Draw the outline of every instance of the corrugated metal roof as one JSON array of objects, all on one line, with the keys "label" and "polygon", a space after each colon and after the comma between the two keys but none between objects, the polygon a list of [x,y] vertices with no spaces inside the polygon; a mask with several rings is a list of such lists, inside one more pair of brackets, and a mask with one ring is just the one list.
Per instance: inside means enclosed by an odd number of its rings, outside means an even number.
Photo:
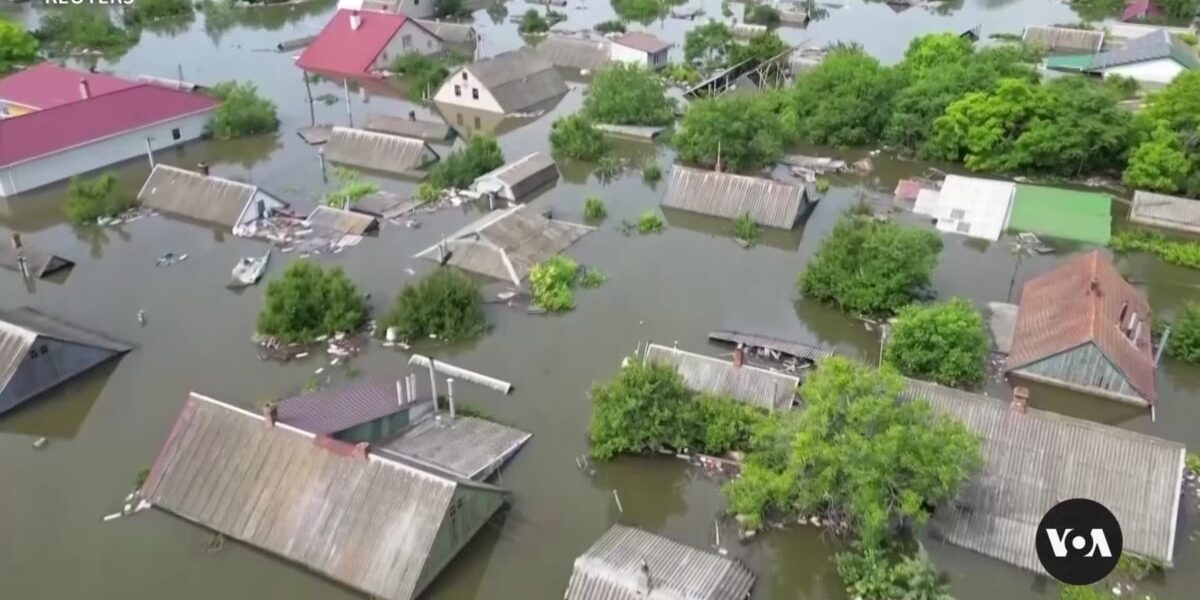
[{"label": "corrugated metal roof", "polygon": [[46,314],[32,307],[23,307],[14,309],[0,309],[0,391],[5,388],[39,336],[121,353],[129,351],[131,346]]},{"label": "corrugated metal roof", "polygon": [[933,217],[937,219],[937,228],[942,231],[995,241],[999,239],[1007,224],[1016,185],[1010,182],[952,175],[948,175],[941,188]]},{"label": "corrugated metal roof", "polygon": [[733,331],[715,331],[708,334],[709,339],[726,343],[765,348],[800,358],[815,361],[821,360],[834,355],[832,351],[819,347],[765,335],[756,334]]},{"label": "corrugated metal roof", "polygon": [[[1144,399],[1152,403],[1156,397],[1153,357],[1149,322],[1151,309],[1145,297],[1122,277],[1113,264],[1095,250],[1068,259],[1051,271],[1030,279],[1023,285],[1012,349],[1006,364],[1006,371],[1013,371],[1088,343],[1094,343]],[[1133,342],[1124,334],[1131,326],[1138,332]],[[1142,324],[1139,329],[1129,323],[1136,317]]]},{"label": "corrugated metal roof", "polygon": [[532,47],[533,52],[551,64],[557,67],[596,71],[602,68],[610,62],[611,48],[612,42],[606,38],[583,38],[554,35],[549,35]]},{"label": "corrugated metal roof", "polygon": [[662,202],[662,206],[724,218],[733,219],[747,213],[760,225],[782,229],[790,229],[794,227],[804,207],[807,195],[804,187],[760,178],[684,167],[676,165],[673,169]]},{"label": "corrugated metal roof", "polygon": [[157,163],[139,192],[138,199],[143,205],[158,211],[231,228],[239,224],[239,219],[257,191],[255,186],[215,176],[208,176],[163,164]]},{"label": "corrugated metal roof", "polygon": [[566,93],[568,89],[560,74],[556,71],[554,65],[529,49],[503,53],[494,57],[476,62],[464,67],[491,92],[506,114],[516,113]]},{"label": "corrugated metal roof", "polygon": [[374,114],[367,115],[364,128],[371,131],[420,139],[428,141],[442,141],[451,137],[453,130],[449,125],[442,121],[437,122]]},{"label": "corrugated metal roof", "polygon": [[1134,222],[1182,231],[1193,233],[1200,233],[1200,201],[1179,197],[1139,190],[1135,192],[1129,220]]},{"label": "corrugated metal roof", "polygon": [[477,39],[477,35],[476,31],[472,25],[463,23],[454,23],[442,21],[423,19],[413,19],[444,42],[460,44],[474,43]]},{"label": "corrugated metal roof", "polygon": [[378,171],[399,174],[411,174],[418,171],[430,162],[427,158],[431,153],[436,158],[437,154],[427,143],[418,139],[363,130],[334,126],[331,136],[324,149],[324,154],[327,159],[333,162],[357,166]]},{"label": "corrugated metal roof", "polygon": [[355,456],[351,446],[325,438],[319,438],[284,425],[267,426],[259,415],[192,393],[171,430],[141,491],[151,504],[250,545],[292,560],[350,587],[380,598],[412,599],[440,565],[426,565],[433,544],[459,486],[503,494],[498,488],[451,478],[372,453],[365,458]]},{"label": "corrugated metal roof", "polygon": [[1027,44],[1034,44],[1048,51],[1057,51],[1062,50],[1086,52],[1099,52],[1103,46],[1104,32],[1088,30],[1057,27],[1027,26],[1024,31],[1022,41]]},{"label": "corrugated metal roof", "polygon": [[[59,271],[73,266],[74,262],[42,250],[37,246],[23,240],[20,255],[23,255],[30,277],[41,278]],[[10,243],[0,242],[0,266],[17,272],[21,271],[18,250]]]},{"label": "corrugated metal roof", "polygon": [[66,68],[50,62],[46,62],[20,70],[0,79],[0,99],[7,103],[42,110],[65,104],[76,102],[82,100],[81,81],[86,81],[91,95],[97,96],[135,86],[138,83],[105,74]]},{"label": "corrugated metal roof", "polygon": [[698,392],[729,396],[734,400],[770,411],[791,409],[800,381],[796,376],[747,365],[735,368],[730,361],[698,354],[656,344],[649,344],[644,355],[644,361],[661,363],[675,367],[688,387]]},{"label": "corrugated metal roof", "polygon": [[[447,238],[445,247],[451,254],[446,263],[470,271],[517,284],[526,277],[531,267],[561,252],[593,229],[582,225],[547,219],[522,205],[491,213]],[[439,261],[439,251],[436,245],[417,254],[417,256]]]},{"label": "corrugated metal roof", "polygon": [[306,222],[310,225],[349,235],[364,235],[379,226],[376,218],[364,213],[336,208],[324,205],[319,205],[306,217]]},{"label": "corrugated metal roof", "polygon": [[1143,36],[1131,40],[1122,47],[1098,54],[1093,57],[1091,70],[1101,70],[1118,66],[1170,57],[1186,68],[1196,68],[1200,63],[1194,51],[1163,29],[1157,29]]},{"label": "corrugated metal roof", "polygon": [[730,27],[735,37],[748,38],[767,33],[769,30],[767,26],[763,25],[744,23],[742,23],[735,23]]},{"label": "corrugated metal roof", "polygon": [[[307,47],[295,63],[302,69],[351,76],[375,76],[371,71],[374,62],[408,20],[403,14],[369,11],[364,12],[338,9],[316,38]],[[356,16],[359,24],[356,28],[351,21]]]},{"label": "corrugated metal roof", "polygon": [[552,157],[543,153],[535,152],[498,168],[477,178],[473,185],[478,186],[489,180],[493,180],[515,192],[511,200],[516,201],[521,200],[524,193],[540,187],[558,178],[557,164]]},{"label": "corrugated metal roof", "polygon": [[531,438],[532,434],[488,420],[466,416],[457,416],[452,420],[444,411],[439,418],[428,418],[379,446],[380,451],[391,452],[422,463],[427,463],[470,479],[484,479],[515,453]]},{"label": "corrugated metal roof", "polygon": [[330,435],[397,412],[402,408],[399,403],[396,380],[388,378],[375,377],[355,381],[336,387],[280,400],[276,406],[278,422],[318,435]]},{"label": "corrugated metal roof", "polygon": [[566,600],[746,600],[754,583],[754,574],[737,560],[697,549],[639,529],[618,524],[609,529],[586,553],[576,559],[565,595]]},{"label": "corrugated metal roof", "polygon": [[1179,494],[1185,448],[1181,444],[1114,427],[1032,409],[1022,414],[1010,409],[1007,402],[915,380],[908,380],[902,398],[924,398],[938,412],[957,419],[982,438],[983,468],[952,501],[936,509],[929,525],[934,534],[952,543],[1032,571],[1043,573],[1033,544],[1041,518],[1053,505],[1068,498],[1085,497],[1098,501],[1111,510],[1121,524],[1125,550],[1169,566],[1172,562]]}]

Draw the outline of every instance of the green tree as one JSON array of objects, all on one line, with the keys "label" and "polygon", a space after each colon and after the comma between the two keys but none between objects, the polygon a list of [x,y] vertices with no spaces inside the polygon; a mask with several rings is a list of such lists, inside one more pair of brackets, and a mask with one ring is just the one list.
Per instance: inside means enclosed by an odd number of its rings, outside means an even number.
[{"label": "green tree", "polygon": [[885,360],[904,374],[914,377],[933,380],[942,385],[959,386],[975,384],[982,380],[988,345],[983,328],[982,316],[965,300],[954,298],[943,303],[929,306],[911,305],[900,310],[889,337],[884,354]]},{"label": "green tree", "polygon": [[681,160],[708,166],[715,165],[718,157],[732,171],[757,170],[774,164],[783,153],[786,131],[770,93],[758,96],[730,95],[698,100],[690,104],[672,140]]},{"label": "green tree", "polygon": [[800,290],[807,297],[818,301],[833,303],[845,310],[868,315],[886,315],[908,305],[919,291],[928,287],[942,247],[941,239],[935,234],[921,229],[861,217],[843,216],[808,265],[799,282]]},{"label": "green tree", "polygon": [[40,27],[34,34],[45,47],[62,54],[72,54],[87,51],[98,51],[110,58],[122,54],[135,44],[139,37],[137,32],[124,29],[116,25],[110,18],[108,11],[72,10],[47,11],[41,18]]},{"label": "green tree", "polygon": [[1182,307],[1171,324],[1172,329],[1168,339],[1166,351],[1169,356],[1177,360],[1192,363],[1200,363],[1200,302],[1188,301]]},{"label": "green tree", "polygon": [[780,23],[780,12],[775,8],[768,5],[758,4],[747,8],[744,14],[744,23],[763,25],[769,27],[777,27]]},{"label": "green tree", "polygon": [[1200,1],[1196,0],[1157,0],[1157,4],[1159,5],[1166,16],[1176,19],[1185,19],[1189,21],[1194,20],[1200,7]]},{"label": "green tree", "polygon": [[731,54],[731,63],[739,63],[746,60],[766,61],[787,51],[789,47],[773,30],[752,36],[745,45],[739,44],[735,46]]},{"label": "green tree", "polygon": [[611,0],[612,7],[618,16],[627,21],[633,21],[645,24],[666,15],[669,8],[668,4],[669,0]]},{"label": "green tree", "polygon": [[465,0],[433,0],[434,14],[434,18],[443,19],[441,18],[464,17],[470,15],[470,10],[467,6]]},{"label": "green tree", "polygon": [[1189,160],[1177,135],[1171,131],[1166,121],[1160,121],[1148,139],[1135,147],[1131,153],[1121,181],[1128,187],[1168,193],[1175,193],[1184,187],[1191,168]]},{"label": "green tree", "polygon": [[894,552],[880,548],[865,547],[859,544],[852,551],[840,553],[835,557],[838,571],[845,582],[849,595],[864,600],[954,600],[949,594],[948,586],[935,567],[924,554],[917,556],[895,556]]},{"label": "green tree", "polygon": [[622,33],[626,32],[626,27],[625,23],[616,19],[605,21],[596,24],[593,29],[601,34],[614,33]]},{"label": "green tree", "polygon": [[483,306],[484,300],[480,287],[467,277],[447,269],[439,269],[427,275],[414,284],[406,285],[397,297],[394,306],[380,324],[380,332],[394,326],[400,338],[416,341],[433,335],[442,340],[455,341],[477,337],[486,331],[487,324]]},{"label": "green tree", "polygon": [[770,417],[767,413],[755,407],[738,402],[729,397],[703,394],[695,398],[694,402],[687,412],[694,416],[683,415],[680,419],[681,425],[687,427],[690,420],[695,422],[695,436],[688,444],[689,448],[708,454],[723,454],[732,450],[744,450],[748,448],[755,431]]},{"label": "green tree", "polygon": [[188,0],[138,0],[124,8],[123,19],[126,24],[133,26],[145,26],[164,19],[174,19],[192,15],[193,11],[192,3]]},{"label": "green tree", "polygon": [[332,267],[327,270],[308,260],[300,260],[289,264],[281,276],[268,284],[265,296],[265,304],[258,316],[257,329],[259,333],[272,336],[286,343],[315,341],[318,337],[343,332],[354,332],[366,319],[366,307],[363,297],[339,267]]},{"label": "green tree", "polygon": [[409,52],[396,57],[391,64],[391,71],[404,76],[407,81],[408,95],[410,99],[419,100],[430,98],[435,94],[439,86],[449,75],[449,71],[446,65],[442,60],[415,52]]},{"label": "green tree", "polygon": [[222,101],[206,126],[206,132],[219,139],[229,139],[278,131],[279,123],[275,103],[258,95],[256,86],[249,82],[228,81],[217,84],[211,92]]},{"label": "green tree", "polygon": [[879,138],[888,122],[893,96],[897,87],[894,74],[859,48],[847,47],[833,50],[817,68],[797,76],[791,105],[798,116],[798,128],[801,136],[815,143],[843,146],[859,145],[871,142]]},{"label": "green tree", "polygon": [[366,196],[379,191],[378,187],[368,182],[361,181],[361,175],[354,170],[337,167],[334,171],[335,178],[339,181],[339,188],[324,197],[323,202],[330,206],[341,208],[345,205],[351,205]]},{"label": "green tree", "polygon": [[621,368],[610,381],[592,386],[590,394],[593,405],[589,431],[592,456],[604,461],[622,453],[638,453],[664,448],[683,449],[691,437],[680,425],[679,415],[688,413],[691,409],[692,395],[673,366],[651,363],[633,362]]},{"label": "green tree", "polygon": [[531,8],[524,13],[519,24],[519,32],[523,34],[539,34],[547,32],[550,27],[549,22],[535,9]]},{"label": "green tree", "polygon": [[68,219],[75,224],[92,224],[102,217],[115,217],[137,205],[137,200],[131,195],[118,190],[116,176],[111,173],[105,173],[88,181],[73,176],[68,187],[64,210]]},{"label": "green tree", "polygon": [[565,157],[592,162],[596,161],[606,154],[609,148],[608,143],[601,132],[595,128],[590,120],[581,114],[577,113],[555,120],[551,126],[550,139],[551,145],[555,153]]},{"label": "green tree", "polygon": [[663,84],[656,74],[639,65],[619,62],[601,70],[595,75],[584,101],[582,113],[596,123],[656,126],[669,124],[674,118],[674,102],[666,96]]},{"label": "green tree", "polygon": [[729,60],[737,45],[731,29],[723,23],[711,20],[709,22],[689,30],[685,36],[684,50],[685,58],[688,62],[699,61],[709,68],[715,68],[726,64]]},{"label": "green tree", "polygon": [[476,134],[469,139],[465,148],[454,151],[442,159],[430,170],[428,182],[439,190],[448,188],[467,189],[476,178],[504,165],[504,157],[496,139],[488,135]]},{"label": "green tree", "polygon": [[531,268],[528,275],[530,292],[535,305],[551,312],[569,311],[574,308],[574,299],[572,290],[578,271],[578,265],[571,259],[561,255],[555,255]]},{"label": "green tree", "polygon": [[17,67],[33,63],[37,58],[38,43],[36,38],[17,23],[5,18],[0,18],[0,76],[13,72]]}]

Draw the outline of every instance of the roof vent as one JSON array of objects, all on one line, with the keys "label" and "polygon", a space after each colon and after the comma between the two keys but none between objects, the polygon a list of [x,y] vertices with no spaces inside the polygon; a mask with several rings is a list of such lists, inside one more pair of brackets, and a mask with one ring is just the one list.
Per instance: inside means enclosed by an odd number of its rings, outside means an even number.
[{"label": "roof vent", "polygon": [[362,22],[362,18],[358,12],[353,12],[350,16],[349,20],[350,26],[353,31],[356,31],[360,29]]}]

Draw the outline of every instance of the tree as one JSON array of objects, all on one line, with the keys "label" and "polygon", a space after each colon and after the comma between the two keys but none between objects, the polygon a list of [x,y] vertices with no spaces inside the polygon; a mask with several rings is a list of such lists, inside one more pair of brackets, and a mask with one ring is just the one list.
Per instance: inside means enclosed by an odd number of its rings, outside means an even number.
[{"label": "tree", "polygon": [[449,71],[445,63],[441,60],[415,52],[409,52],[398,56],[391,63],[391,71],[403,75],[407,80],[408,95],[410,99],[419,100],[431,98],[439,86],[449,75]]},{"label": "tree", "polygon": [[1166,121],[1160,121],[1148,139],[1135,147],[1131,153],[1121,181],[1128,187],[1168,193],[1174,193],[1183,188],[1187,180],[1191,165],[1177,135],[1171,131]]},{"label": "tree", "polygon": [[965,64],[973,57],[973,45],[969,40],[954,33],[936,33],[917,36],[911,40],[899,67],[909,77],[919,79],[952,66],[960,66]]},{"label": "tree", "polygon": [[332,335],[339,332],[354,332],[366,319],[366,307],[363,297],[339,267],[332,267],[327,270],[308,260],[300,260],[289,265],[281,276],[268,284],[265,296],[265,304],[258,316],[257,328],[259,333],[271,336],[285,343],[301,342],[308,343],[323,335]]},{"label": "tree", "polygon": [[691,410],[692,395],[673,366],[654,363],[644,364],[634,361],[620,369],[613,379],[605,383],[594,385],[590,392],[593,408],[589,431],[592,457],[605,461],[621,453],[639,453],[665,447],[679,450],[686,447],[689,437],[685,429],[681,428],[679,416]]},{"label": "tree", "polygon": [[467,143],[466,147],[455,151],[446,156],[430,170],[428,182],[438,190],[449,188],[464,189],[468,188],[476,178],[504,165],[503,154],[495,138],[487,135],[475,134]]},{"label": "tree", "polygon": [[611,0],[612,6],[617,15],[626,20],[645,24],[665,15],[668,9],[668,0]]},{"label": "tree", "polygon": [[17,23],[5,18],[0,18],[0,76],[10,73],[18,67],[29,64],[35,61],[37,57],[38,44],[37,39]]},{"label": "tree", "polygon": [[783,152],[786,131],[772,93],[756,96],[730,95],[693,101],[689,106],[672,140],[683,161],[709,166],[715,165],[718,159],[732,171],[756,170],[774,164]]},{"label": "tree", "polygon": [[1157,0],[1157,4],[1159,5],[1166,16],[1176,19],[1185,19],[1190,21],[1195,19],[1200,8],[1200,1],[1196,0]]},{"label": "tree", "polygon": [[93,11],[64,10],[49,12],[42,17],[39,28],[34,34],[44,45],[60,53],[77,53],[87,51],[98,51],[110,57],[123,53],[135,44],[139,37],[137,32],[123,29],[112,22],[107,11]]},{"label": "tree", "polygon": [[935,413],[923,399],[899,400],[904,384],[898,375],[888,369],[878,371],[838,356],[824,360],[805,380],[800,392],[808,407],[788,426],[776,428],[773,445],[783,446],[760,457],[757,449],[747,455],[747,467],[741,477],[725,485],[732,510],[753,520],[771,509],[804,515],[818,514],[846,524],[865,547],[880,547],[895,526],[921,526],[928,520],[927,508],[951,499],[981,465],[980,442],[963,424]]},{"label": "tree", "polygon": [[273,102],[258,95],[256,86],[249,82],[228,81],[217,84],[211,92],[222,101],[206,125],[206,131],[218,139],[229,139],[273,132],[277,131],[280,122]]},{"label": "tree", "polygon": [[924,554],[917,556],[895,556],[888,549],[865,547],[859,544],[852,551],[840,553],[835,557],[838,571],[846,584],[847,592],[850,596],[864,600],[953,600],[948,591],[948,586],[935,567]]},{"label": "tree", "polygon": [[582,113],[595,122],[613,124],[657,126],[668,125],[674,118],[675,103],[666,96],[663,84],[656,74],[639,65],[619,62],[599,71],[594,77],[584,101]]},{"label": "tree", "polygon": [[547,20],[535,9],[530,9],[525,12],[520,21],[519,26],[519,32],[523,34],[539,34],[547,32],[550,26]]},{"label": "tree", "polygon": [[1184,304],[1171,324],[1172,329],[1168,339],[1166,351],[1169,356],[1177,360],[1192,363],[1200,363],[1200,302],[1189,301]]},{"label": "tree", "polygon": [[789,46],[774,31],[769,31],[752,36],[745,45],[740,44],[735,46],[731,54],[730,62],[735,64],[748,60],[754,60],[761,62],[774,58],[788,50]]},{"label": "tree", "polygon": [[361,180],[361,175],[356,171],[339,167],[334,170],[335,177],[339,183],[339,188],[327,194],[323,200],[325,204],[339,208],[353,204],[364,197],[379,191],[378,187],[373,184]]},{"label": "tree", "polygon": [[759,4],[751,7],[746,10],[744,14],[744,23],[763,25],[769,27],[777,27],[780,23],[780,12],[772,6]]},{"label": "tree", "polygon": [[728,397],[703,394],[695,398],[688,412],[695,416],[683,416],[679,421],[686,426],[690,420],[695,420],[693,439],[688,443],[688,447],[697,451],[708,454],[723,454],[732,450],[744,450],[748,448],[754,433],[771,416],[756,407],[738,402]]},{"label": "tree", "polygon": [[686,33],[684,47],[685,59],[689,62],[699,61],[709,68],[715,68],[726,64],[737,45],[731,29],[723,23],[711,20],[707,23],[693,28]]},{"label": "tree", "polygon": [[556,120],[552,123],[550,135],[551,146],[556,154],[574,159],[592,162],[596,161],[608,152],[608,143],[601,132],[595,128],[590,120],[581,114],[577,113]]},{"label": "tree", "polygon": [[470,10],[467,6],[464,0],[433,0],[434,13],[433,17],[439,19],[444,18],[470,16]]},{"label": "tree", "polygon": [[1161,121],[1165,121],[1171,130],[1177,133],[1193,137],[1200,126],[1200,71],[1187,70],[1181,73],[1168,85],[1156,93],[1150,95],[1143,110],[1139,114],[1139,119],[1146,130],[1155,129]]},{"label": "tree", "polygon": [[578,265],[571,259],[561,255],[555,255],[544,261],[533,266],[529,272],[529,287],[533,302],[537,306],[551,312],[569,311],[574,308],[574,300],[572,290],[578,271]]},{"label": "tree", "polygon": [[115,217],[137,205],[136,198],[117,189],[117,177],[111,173],[106,173],[93,179],[85,180],[73,177],[70,182],[67,192],[67,199],[63,209],[70,221],[77,224],[91,224],[104,217]]},{"label": "tree", "polygon": [[626,24],[620,20],[614,19],[612,20],[605,21],[595,24],[594,29],[595,31],[602,34],[613,33],[622,33],[626,32]]},{"label": "tree", "polygon": [[914,377],[931,379],[942,385],[955,386],[975,384],[982,380],[988,345],[984,332],[982,316],[965,300],[954,298],[943,303],[930,306],[911,305],[900,310],[889,337],[884,354],[885,360],[904,374]]},{"label": "tree", "polygon": [[427,338],[432,335],[442,340],[457,341],[477,337],[486,331],[487,323],[483,307],[484,299],[479,286],[465,276],[446,269],[439,269],[425,276],[415,284],[406,285],[398,296],[392,309],[379,325],[381,331],[394,327],[400,338],[414,341]]},{"label": "tree", "polygon": [[792,106],[798,117],[798,128],[801,136],[815,143],[843,146],[861,145],[878,139],[888,122],[893,95],[897,86],[893,73],[857,47],[843,47],[830,52],[818,67],[797,77],[793,92]]},{"label": "tree", "polygon": [[193,12],[193,6],[189,0],[140,0],[124,8],[123,21],[130,26],[145,26],[164,19],[174,19],[179,17],[190,16]]},{"label": "tree", "polygon": [[818,301],[834,303],[844,310],[870,315],[887,315],[909,304],[920,290],[928,287],[943,244],[936,234],[921,229],[860,217],[844,216],[835,226],[808,265],[798,284],[804,296]]}]

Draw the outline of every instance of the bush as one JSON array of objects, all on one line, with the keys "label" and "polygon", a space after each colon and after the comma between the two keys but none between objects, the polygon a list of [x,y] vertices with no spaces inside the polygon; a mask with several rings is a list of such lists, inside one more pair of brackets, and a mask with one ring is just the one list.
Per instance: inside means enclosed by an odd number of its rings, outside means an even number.
[{"label": "bush", "polygon": [[626,26],[622,21],[614,19],[598,23],[594,26],[594,30],[602,34],[615,33],[626,33]]},{"label": "bush", "polygon": [[817,178],[814,183],[814,187],[817,192],[823,194],[829,191],[831,187],[829,180],[822,178]]},{"label": "bush", "polygon": [[339,181],[339,188],[325,196],[324,203],[337,208],[341,208],[353,204],[365,196],[378,192],[378,187],[368,182],[360,181],[360,174],[356,171],[340,167],[336,167],[334,171],[335,178]]},{"label": "bush", "polygon": [[581,287],[590,289],[600,287],[608,281],[608,276],[602,271],[593,267],[582,269],[583,273],[578,280]]},{"label": "bush", "polygon": [[948,591],[948,586],[933,564],[924,556],[914,557],[906,556],[892,557],[887,550],[858,546],[853,551],[840,553],[835,558],[839,575],[843,578],[849,596],[866,600],[890,600],[901,598],[912,600],[953,600]]},{"label": "bush", "polygon": [[1200,455],[1192,453],[1187,453],[1185,456],[1185,468],[1194,475],[1200,476]]},{"label": "bush", "polygon": [[470,138],[465,148],[455,151],[445,157],[430,170],[428,182],[439,190],[448,188],[467,189],[476,178],[504,165],[504,157],[495,138],[487,135],[477,134]]},{"label": "bush", "polygon": [[668,80],[680,85],[689,86],[700,82],[700,75],[694,66],[688,63],[669,63],[660,70],[661,75]]},{"label": "bush", "polygon": [[624,167],[619,158],[606,153],[596,162],[596,166],[593,172],[599,181],[608,182],[614,179],[622,173]]},{"label": "bush", "polygon": [[440,190],[430,182],[422,182],[416,189],[414,196],[418,203],[425,204],[439,200]]},{"label": "bush", "polygon": [[467,277],[447,269],[439,269],[427,275],[415,284],[406,285],[398,296],[392,309],[380,323],[379,331],[384,332],[390,327],[395,327],[399,337],[413,341],[426,338],[432,335],[444,340],[455,341],[473,338],[486,332],[487,324],[483,307],[484,299],[479,286]]},{"label": "bush", "polygon": [[124,22],[129,25],[143,26],[162,19],[168,19],[190,15],[193,11],[193,6],[189,0],[136,0],[138,1],[125,7],[123,15]]},{"label": "bush", "polygon": [[611,0],[612,9],[623,19],[642,23],[648,23],[666,14],[669,4],[677,0]]},{"label": "bush", "polygon": [[629,125],[659,126],[667,124],[674,120],[675,103],[665,95],[665,88],[656,74],[642,66],[623,62],[617,62],[601,70],[595,75],[584,101],[582,112],[591,121],[601,123]]},{"label": "bush", "polygon": [[433,0],[434,13],[433,17],[439,19],[451,17],[465,17],[470,16],[471,12],[465,1],[466,0]]},{"label": "bush", "polygon": [[258,95],[256,86],[249,82],[228,81],[215,85],[212,93],[222,101],[206,125],[206,131],[218,139],[228,139],[273,132],[277,131],[280,122],[273,102]]},{"label": "bush", "polygon": [[799,282],[800,291],[807,297],[818,301],[834,303],[844,310],[867,315],[887,315],[910,303],[919,292],[928,287],[943,244],[936,234],[917,228],[845,215],[835,226],[807,267]]},{"label": "bush", "polygon": [[363,297],[339,267],[332,267],[327,270],[308,260],[300,260],[289,265],[281,276],[268,284],[265,296],[265,306],[258,316],[257,329],[259,333],[272,336],[285,343],[302,342],[314,342],[316,338],[341,332],[353,332],[365,321],[367,309]]},{"label": "bush", "polygon": [[40,28],[34,34],[43,44],[61,53],[77,53],[85,51],[99,51],[107,55],[119,54],[136,44],[139,36],[135,31],[129,31],[118,26],[110,20],[108,11],[72,10],[48,11],[41,19]]},{"label": "bush", "polygon": [[687,427],[681,427],[679,416],[691,410],[692,395],[673,366],[651,363],[634,362],[621,368],[609,382],[593,385],[590,394],[593,406],[589,430],[592,456],[604,461],[622,453],[639,453],[663,448],[680,449],[685,448],[691,437]]},{"label": "bush", "polygon": [[662,176],[662,169],[654,159],[648,159],[643,166],[642,173],[643,180],[648,183],[655,183],[661,180]]},{"label": "bush", "polygon": [[780,14],[778,10],[771,6],[759,4],[752,7],[744,13],[744,23],[763,25],[770,27],[778,26],[780,22]]},{"label": "bush", "polygon": [[545,33],[549,30],[550,26],[549,22],[535,9],[529,9],[522,17],[519,24],[519,32],[528,35]]},{"label": "bush", "polygon": [[391,64],[390,71],[403,75],[407,80],[407,92],[410,99],[419,100],[431,98],[441,84],[449,75],[449,70],[441,60],[415,52],[409,52],[396,57]]},{"label": "bush", "polygon": [[67,198],[64,208],[66,215],[71,222],[78,224],[92,224],[102,217],[115,217],[137,205],[136,197],[117,191],[117,178],[110,172],[90,180],[83,180],[73,176],[70,182],[67,193]]},{"label": "bush", "polygon": [[590,197],[585,200],[583,213],[586,221],[597,221],[603,219],[608,215],[603,201],[597,197]]},{"label": "bush", "polygon": [[1172,322],[1171,332],[1167,342],[1166,353],[1174,359],[1191,363],[1200,363],[1200,302],[1188,301],[1182,307]]},{"label": "bush", "polygon": [[19,24],[0,16],[0,77],[13,71],[18,67],[35,62],[37,58],[38,43],[36,38],[28,32]]},{"label": "bush", "polygon": [[931,379],[940,384],[954,387],[975,384],[983,379],[988,346],[981,315],[966,300],[954,298],[942,303],[926,307],[911,305],[900,310],[892,329],[884,354],[885,359],[902,373],[916,378]]},{"label": "bush", "polygon": [[550,312],[568,311],[574,308],[574,299],[571,289],[575,280],[578,267],[576,263],[565,256],[556,255],[534,266],[529,270],[529,285],[534,304]]},{"label": "bush", "polygon": [[[728,397],[703,394],[696,398],[693,408],[696,433],[694,439],[689,443],[689,447],[702,453],[718,455],[734,450],[744,450],[748,448],[754,431],[770,416],[756,407],[740,403]],[[690,419],[685,417],[681,421],[685,423]]]},{"label": "bush", "polygon": [[733,227],[734,233],[737,238],[749,243],[757,242],[758,234],[758,227],[756,223],[749,213],[745,213],[733,219]]},{"label": "bush", "polygon": [[601,132],[594,127],[589,119],[577,113],[557,120],[551,125],[550,140],[554,152],[564,157],[591,162],[599,159],[608,152],[608,144]]},{"label": "bush", "polygon": [[636,224],[636,228],[639,234],[659,233],[664,229],[664,224],[661,218],[657,214],[652,211],[647,211],[639,215]]},{"label": "bush", "polygon": [[1154,254],[1166,262],[1194,269],[1200,269],[1200,243],[1168,240],[1165,236],[1157,232],[1137,229],[1120,231],[1110,238],[1109,246],[1119,252],[1145,251]]}]

